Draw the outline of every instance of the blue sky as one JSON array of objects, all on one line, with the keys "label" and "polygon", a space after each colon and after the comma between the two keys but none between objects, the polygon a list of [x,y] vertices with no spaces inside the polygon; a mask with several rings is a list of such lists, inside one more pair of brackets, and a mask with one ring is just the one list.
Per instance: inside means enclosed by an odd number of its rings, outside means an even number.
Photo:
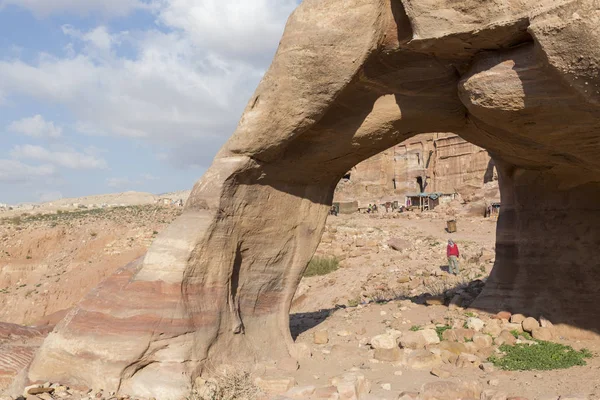
[{"label": "blue sky", "polygon": [[0,195],[0,203],[49,201],[59,198],[133,190],[159,193],[190,188],[210,164],[216,152],[232,133],[247,102],[271,60],[288,17],[298,3],[293,0],[0,0]]}]

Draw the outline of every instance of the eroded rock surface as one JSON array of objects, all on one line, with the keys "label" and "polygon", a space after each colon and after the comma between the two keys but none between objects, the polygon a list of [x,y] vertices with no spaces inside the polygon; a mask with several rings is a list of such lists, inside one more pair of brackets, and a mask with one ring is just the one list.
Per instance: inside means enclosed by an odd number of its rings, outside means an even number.
[{"label": "eroded rock surface", "polygon": [[118,273],[93,292],[67,316],[45,342],[29,371],[30,381],[57,381],[163,399],[183,398],[189,393],[191,382],[209,366],[235,361],[250,367],[266,359],[282,360],[297,354],[289,333],[288,311],[300,277],[319,242],[336,183],[352,166],[416,134],[451,131],[488,150],[498,162],[503,204],[499,225],[496,266],[478,306],[495,309],[500,297],[506,309],[590,329],[598,329],[598,309],[593,303],[600,289],[596,258],[600,212],[598,204],[600,114],[597,66],[599,61],[598,11],[593,0],[536,1],[352,0],[306,0],[291,16],[276,57],[249,104],[234,135],[217,156],[212,167],[195,186],[182,216],[154,242],[145,258]]}]

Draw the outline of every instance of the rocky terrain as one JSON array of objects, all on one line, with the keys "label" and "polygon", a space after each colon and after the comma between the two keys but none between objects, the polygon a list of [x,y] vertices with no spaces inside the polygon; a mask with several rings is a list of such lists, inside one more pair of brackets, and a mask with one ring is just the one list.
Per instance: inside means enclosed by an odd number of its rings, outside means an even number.
[{"label": "rocky terrain", "polygon": [[182,211],[178,208],[150,206],[132,206],[93,210],[84,210],[37,215],[24,215],[0,220],[0,322],[38,326],[57,323],[72,306],[78,302],[101,281],[112,274],[119,268],[142,256],[157,235]]},{"label": "rocky terrain", "polygon": [[186,201],[190,193],[189,189],[165,194],[155,194],[131,191],[119,193],[86,196],[77,198],[64,198],[49,202],[41,203],[28,203],[12,205],[4,204],[0,204],[0,218],[6,218],[18,216],[24,213],[33,214],[45,214],[60,211],[67,212],[85,209],[100,209],[114,207],[119,207],[162,204],[160,205],[166,205],[171,202]]},{"label": "rocky terrain", "polygon": [[[336,266],[322,276],[304,276],[294,299],[290,319],[290,328],[300,354],[299,361],[257,364],[249,374],[236,369],[235,364],[220,368],[211,380],[198,380],[193,400],[235,398],[294,399],[451,400],[466,398],[487,400],[526,399],[530,400],[595,399],[600,395],[600,386],[595,378],[600,368],[600,358],[586,359],[586,365],[553,371],[505,371],[489,362],[490,356],[501,356],[500,345],[522,343],[533,346],[540,339],[573,346],[577,350],[586,349],[595,354],[600,351],[600,341],[578,341],[563,337],[560,330],[541,315],[533,319],[507,313],[490,314],[469,307],[484,286],[495,259],[496,220],[470,214],[470,205],[453,203],[436,211],[328,216],[325,232],[314,259],[336,260]],[[138,257],[160,229],[180,211],[176,208],[131,207],[98,213],[88,211],[69,216],[53,215],[19,222],[4,220],[5,247],[12,257],[12,264],[3,259],[3,278],[10,289],[2,297],[3,321],[27,324],[27,319],[37,321],[37,328],[0,323],[0,386],[7,388],[19,369],[25,367],[51,328],[52,314],[75,303],[101,279],[125,263]],[[24,398],[29,400],[74,399],[116,399],[120,397],[102,388],[71,387],[48,381],[46,385],[25,387]],[[459,244],[461,252],[461,272],[458,277],[448,273],[445,253],[446,241],[450,236]],[[444,231],[449,214],[458,220],[458,232],[450,235]],[[6,274],[7,265],[33,264],[37,266]],[[38,233],[48,239],[59,240],[52,249],[41,246]],[[39,293],[28,293],[26,288],[40,283]],[[7,391],[15,399],[22,389],[13,387]],[[31,249],[39,249],[36,258],[26,259]]]}]

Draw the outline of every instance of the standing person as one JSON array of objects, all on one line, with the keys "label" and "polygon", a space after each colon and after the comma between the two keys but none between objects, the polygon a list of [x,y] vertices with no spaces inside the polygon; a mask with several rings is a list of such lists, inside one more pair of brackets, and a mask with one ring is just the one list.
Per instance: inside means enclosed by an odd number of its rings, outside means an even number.
[{"label": "standing person", "polygon": [[453,275],[458,275],[459,271],[459,263],[458,258],[460,254],[458,247],[453,241],[454,240],[448,239],[447,254],[449,266],[449,272],[455,274]]}]

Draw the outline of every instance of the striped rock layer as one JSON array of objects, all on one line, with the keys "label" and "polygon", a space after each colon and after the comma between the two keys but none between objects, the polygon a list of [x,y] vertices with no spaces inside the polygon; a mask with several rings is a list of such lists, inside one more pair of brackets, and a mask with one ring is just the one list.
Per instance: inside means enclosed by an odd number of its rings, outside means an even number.
[{"label": "striped rock layer", "polygon": [[237,129],[194,188],[183,215],[158,238],[145,257],[120,271],[87,296],[49,335],[28,370],[29,381],[56,381],[166,400],[185,398],[195,377],[221,364],[259,365],[262,360],[282,360],[297,355],[289,332],[288,309],[302,274],[319,241],[337,181],[354,165],[419,133],[452,132],[489,151],[498,165],[503,206],[499,222],[496,264],[489,283],[478,303],[478,307],[544,315],[555,322],[589,331],[598,330],[600,309],[593,304],[600,288],[600,270],[596,255],[599,243],[600,195],[600,50],[599,12],[593,0],[461,0],[305,0],[290,18],[275,59],[249,103]]}]

